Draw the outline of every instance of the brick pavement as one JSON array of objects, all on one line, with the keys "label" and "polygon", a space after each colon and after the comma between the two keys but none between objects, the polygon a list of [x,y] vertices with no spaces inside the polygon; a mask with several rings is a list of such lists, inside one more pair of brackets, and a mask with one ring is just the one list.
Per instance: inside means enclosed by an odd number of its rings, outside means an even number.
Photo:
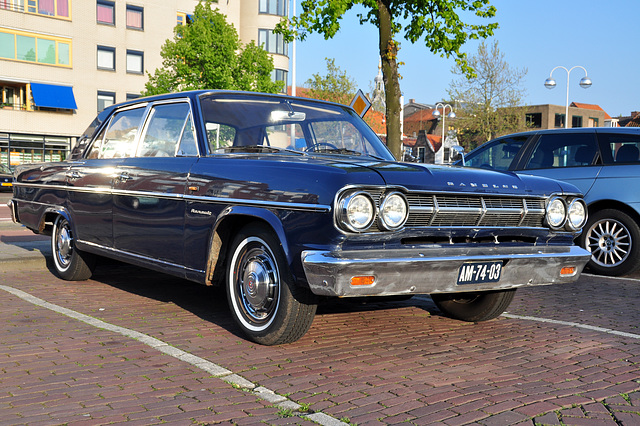
[{"label": "brick pavement", "polygon": [[[321,306],[310,332],[297,343],[278,347],[262,347],[243,340],[229,315],[224,294],[173,278],[114,263],[100,267],[92,280],[76,283],[59,280],[43,267],[5,266],[0,276],[0,284],[14,287],[47,301],[162,340],[182,350],[211,361],[311,409],[358,424],[432,423],[497,425],[512,424],[640,424],[640,340],[565,326],[505,318],[476,325],[442,318],[428,298],[416,298],[406,302]],[[143,424],[163,421],[181,423],[233,422],[239,424],[267,423],[274,424],[307,422],[247,393],[137,342],[87,325],[3,293],[0,363],[0,424],[92,424],[133,420]],[[509,313],[578,322],[639,334],[637,282],[585,277],[577,284],[562,288],[555,286],[519,290]]]}]

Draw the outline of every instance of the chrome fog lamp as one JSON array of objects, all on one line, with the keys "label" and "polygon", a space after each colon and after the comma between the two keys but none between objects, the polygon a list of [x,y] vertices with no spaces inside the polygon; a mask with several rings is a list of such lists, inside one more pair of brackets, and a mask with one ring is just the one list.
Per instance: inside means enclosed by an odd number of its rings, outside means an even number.
[{"label": "chrome fog lamp", "polygon": [[388,230],[395,230],[403,226],[407,219],[408,215],[408,204],[404,196],[398,192],[392,192],[385,197],[381,204],[379,212],[381,221],[384,228]]},{"label": "chrome fog lamp", "polygon": [[551,199],[547,206],[546,213],[546,218],[549,225],[553,228],[557,228],[561,227],[564,223],[566,219],[566,206],[564,201],[560,198],[556,197],[556,198]]},{"label": "chrome fog lamp", "polygon": [[373,201],[368,194],[361,192],[357,192],[344,197],[339,204],[339,208],[340,222],[348,229],[357,232],[362,232],[370,227],[375,217],[375,209]]},{"label": "chrome fog lamp", "polygon": [[587,209],[585,204],[583,200],[575,198],[570,204],[568,208],[568,212],[567,217],[568,219],[567,224],[571,230],[577,230],[581,228],[585,223],[587,219]]}]

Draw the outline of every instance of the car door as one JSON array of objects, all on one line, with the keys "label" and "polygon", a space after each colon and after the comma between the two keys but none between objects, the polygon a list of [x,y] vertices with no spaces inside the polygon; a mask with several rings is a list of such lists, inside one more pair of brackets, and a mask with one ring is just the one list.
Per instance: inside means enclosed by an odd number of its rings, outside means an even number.
[{"label": "car door", "polygon": [[135,153],[124,159],[116,168],[113,189],[114,198],[113,217],[114,247],[119,251],[136,254],[152,262],[160,261],[176,266],[184,265],[184,220],[185,212],[184,197],[188,173],[195,160],[197,151],[189,101],[177,101],[151,104]]},{"label": "car door", "polygon": [[527,173],[551,178],[571,183],[579,188],[581,192],[587,196],[595,181],[602,169],[602,158],[598,146],[595,132],[571,131],[540,133],[537,140],[533,141],[533,149],[529,150],[522,159],[516,171],[520,173]]},{"label": "car door", "polygon": [[616,200],[630,206],[640,212],[640,198],[636,189],[640,180],[640,135],[620,132],[603,132],[597,134],[600,142],[604,165],[600,174],[590,193],[590,201],[607,200]]},{"label": "car door", "polygon": [[113,248],[113,231],[112,222],[113,208],[112,187],[116,169],[133,145],[135,150],[135,138],[145,110],[144,105],[139,107],[124,109],[116,112],[93,142],[84,158],[72,162],[66,176],[69,193],[68,198],[68,209],[74,220],[78,240],[101,247]]}]

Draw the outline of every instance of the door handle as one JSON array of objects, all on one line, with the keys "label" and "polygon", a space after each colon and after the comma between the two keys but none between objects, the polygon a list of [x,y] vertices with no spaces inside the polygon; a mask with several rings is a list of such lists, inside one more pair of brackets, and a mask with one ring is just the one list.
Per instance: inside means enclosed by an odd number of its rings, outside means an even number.
[{"label": "door handle", "polygon": [[132,176],[130,176],[128,172],[124,171],[123,172],[122,171],[118,177],[118,179],[119,181],[124,182],[134,179]]},{"label": "door handle", "polygon": [[66,177],[69,179],[77,179],[81,178],[81,174],[74,170],[75,171],[67,171],[66,173]]}]

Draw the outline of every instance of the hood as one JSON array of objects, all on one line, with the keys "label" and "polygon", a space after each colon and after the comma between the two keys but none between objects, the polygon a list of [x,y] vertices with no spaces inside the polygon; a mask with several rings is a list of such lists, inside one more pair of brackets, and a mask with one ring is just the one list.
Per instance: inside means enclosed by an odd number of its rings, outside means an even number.
[{"label": "hood", "polygon": [[413,163],[370,162],[365,165],[380,174],[387,185],[395,185],[402,186],[410,190],[462,192],[466,193],[473,192],[492,194],[529,195],[546,196],[555,193],[581,193],[578,189],[573,185],[547,178],[527,175],[516,175],[515,173],[471,168]]}]

